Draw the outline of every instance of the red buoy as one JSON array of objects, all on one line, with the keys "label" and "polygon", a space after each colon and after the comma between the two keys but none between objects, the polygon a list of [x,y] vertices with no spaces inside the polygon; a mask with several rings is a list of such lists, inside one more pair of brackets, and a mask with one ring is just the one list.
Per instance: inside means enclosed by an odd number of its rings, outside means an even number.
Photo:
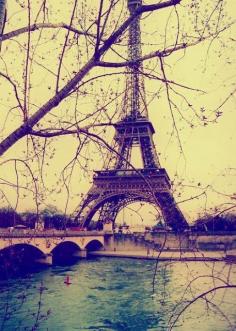
[{"label": "red buoy", "polygon": [[64,283],[67,285],[73,284],[70,282],[70,278],[68,274],[65,278]]}]

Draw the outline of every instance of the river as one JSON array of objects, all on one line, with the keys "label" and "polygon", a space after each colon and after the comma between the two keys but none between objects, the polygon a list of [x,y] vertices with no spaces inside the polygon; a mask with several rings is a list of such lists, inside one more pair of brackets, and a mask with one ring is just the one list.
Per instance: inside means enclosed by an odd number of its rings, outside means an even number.
[{"label": "river", "polygon": [[[0,281],[1,292],[0,297],[0,330],[28,330],[71,331],[76,330],[87,331],[138,331],[169,330],[171,316],[173,322],[177,315],[191,299],[208,289],[224,284],[224,281],[236,283],[236,265],[229,265],[222,262],[176,262],[170,263],[161,261],[157,266],[154,295],[152,288],[152,280],[156,265],[155,261],[118,258],[93,258],[86,260],[81,260],[72,266],[55,266],[44,269],[40,269],[30,274],[23,274],[17,277]],[[180,331],[221,331],[236,330],[236,289],[221,289],[208,295],[207,300],[199,299],[188,308],[176,322],[173,330]],[[64,284],[65,277],[69,275],[70,285]]]}]

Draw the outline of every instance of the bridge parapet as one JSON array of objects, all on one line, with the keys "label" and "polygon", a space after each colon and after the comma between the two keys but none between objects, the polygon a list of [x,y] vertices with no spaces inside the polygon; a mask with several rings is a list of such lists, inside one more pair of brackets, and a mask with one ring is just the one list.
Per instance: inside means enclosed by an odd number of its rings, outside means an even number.
[{"label": "bridge parapet", "polygon": [[[83,231],[63,230],[55,230],[39,231],[32,229],[28,230],[14,230],[10,232],[11,231],[0,231],[0,239],[3,238],[27,238],[44,237],[48,238],[53,237],[51,238],[60,237],[85,237],[89,236],[93,237],[99,236],[103,237],[108,232],[100,231]],[[109,234],[113,234],[111,233],[109,232]]]}]

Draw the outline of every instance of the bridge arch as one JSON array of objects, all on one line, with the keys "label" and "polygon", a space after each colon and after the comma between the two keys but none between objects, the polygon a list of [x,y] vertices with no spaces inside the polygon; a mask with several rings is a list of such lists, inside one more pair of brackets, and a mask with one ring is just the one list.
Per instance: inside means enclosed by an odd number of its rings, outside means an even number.
[{"label": "bridge arch", "polygon": [[32,268],[36,265],[34,264],[45,258],[45,253],[35,245],[26,243],[17,243],[15,244],[10,244],[2,249],[0,251],[0,271],[4,274],[7,272],[13,273],[17,272],[21,272]]},{"label": "bridge arch", "polygon": [[75,259],[78,255],[79,251],[81,251],[81,247],[75,242],[71,240],[66,240],[57,244],[51,251],[52,256],[53,258],[53,262],[59,263],[70,262],[74,262]]},{"label": "bridge arch", "polygon": [[0,249],[0,253],[1,255],[7,253],[11,251],[14,253],[13,251],[15,250],[21,252],[19,251],[23,252],[27,250],[30,250],[33,254],[34,255],[41,255],[41,256],[45,254],[35,243],[24,243],[26,242],[20,243],[21,242],[17,243],[13,243],[15,244],[10,243],[6,246],[4,248]]},{"label": "bridge arch", "polygon": [[73,249],[80,250],[81,250],[81,248],[78,243],[77,243],[72,240],[66,240],[62,241],[55,245],[55,246],[51,251],[52,255],[53,253],[54,252],[59,249],[67,248],[68,247],[73,250]]},{"label": "bridge arch", "polygon": [[93,239],[87,243],[85,247],[85,248],[88,252],[92,251],[101,250],[104,246],[104,245],[100,240],[96,239]]}]

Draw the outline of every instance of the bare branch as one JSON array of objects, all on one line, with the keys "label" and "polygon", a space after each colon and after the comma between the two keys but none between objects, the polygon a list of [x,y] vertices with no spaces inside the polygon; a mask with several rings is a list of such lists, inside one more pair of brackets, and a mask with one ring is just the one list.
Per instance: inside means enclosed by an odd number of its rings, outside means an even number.
[{"label": "bare branch", "polygon": [[53,29],[62,28],[72,32],[78,35],[88,36],[93,38],[97,37],[95,36],[94,35],[84,31],[81,31],[77,29],[72,26],[68,25],[64,23],[48,23],[44,22],[46,23],[36,23],[29,26],[25,27],[6,33],[2,35],[2,41],[8,40],[20,35],[29,31],[32,32],[42,29]]},{"label": "bare branch", "polygon": [[206,291],[201,293],[201,294],[197,296],[187,304],[184,307],[181,311],[176,314],[173,322],[171,322],[168,328],[168,331],[171,331],[174,327],[176,324],[176,323],[182,315],[192,304],[198,300],[203,298],[207,295],[213,292],[213,293],[217,291],[217,290],[224,289],[236,289],[236,285],[221,285],[223,286],[218,286],[210,289]]},{"label": "bare branch", "polygon": [[16,85],[9,76],[5,75],[5,74],[0,72],[0,76],[4,77],[5,79],[9,81],[9,82],[12,86],[14,90],[15,96],[17,100],[19,106],[22,111],[23,115],[24,114],[24,110],[20,100]]},{"label": "bare branch", "polygon": [[[197,40],[190,43],[184,43],[178,44],[172,47],[167,48],[163,50],[158,50],[150,53],[138,59],[137,60],[139,62],[143,62],[150,59],[155,58],[167,57],[168,56],[172,53],[177,51],[184,50],[187,48],[195,46],[209,39],[214,37],[229,28],[228,27],[228,26],[219,31],[216,33],[208,35],[208,36],[197,39]],[[134,61],[117,62],[113,62],[99,61],[96,66],[107,67],[111,67],[115,68],[128,66],[134,64],[136,60]],[[231,25],[235,24],[235,22],[234,21]]]}]

